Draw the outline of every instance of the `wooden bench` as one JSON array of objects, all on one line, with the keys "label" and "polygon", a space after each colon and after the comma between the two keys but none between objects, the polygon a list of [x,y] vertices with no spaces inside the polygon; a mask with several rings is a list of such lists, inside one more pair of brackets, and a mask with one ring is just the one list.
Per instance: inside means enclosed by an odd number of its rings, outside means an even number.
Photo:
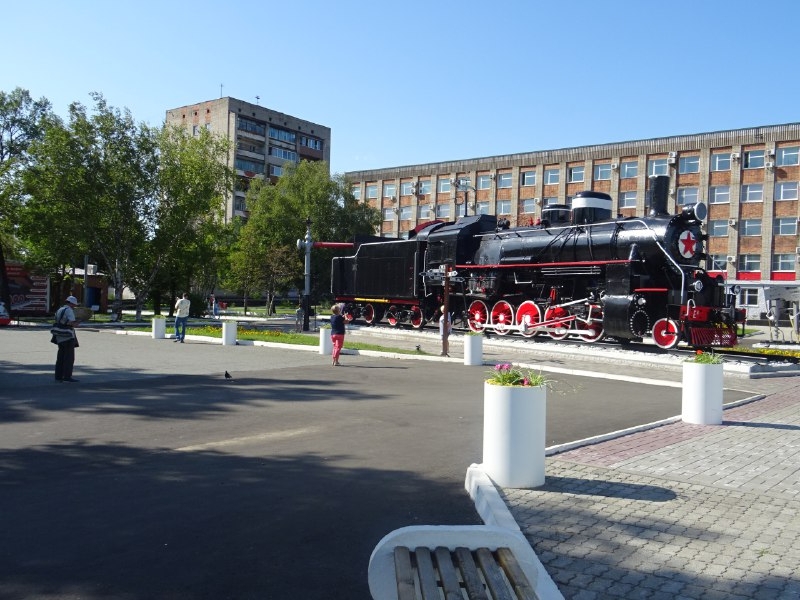
[{"label": "wooden bench", "polygon": [[369,569],[369,586],[374,600],[532,600],[545,600],[536,591],[536,567],[530,559],[533,554],[531,547],[522,535],[503,528],[486,526],[413,526],[399,529],[384,537],[372,553]]}]

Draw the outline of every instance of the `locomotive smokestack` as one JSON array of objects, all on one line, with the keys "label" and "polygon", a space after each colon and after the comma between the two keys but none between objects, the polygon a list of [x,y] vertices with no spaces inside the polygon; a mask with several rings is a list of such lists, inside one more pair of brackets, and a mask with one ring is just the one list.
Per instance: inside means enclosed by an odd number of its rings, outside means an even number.
[{"label": "locomotive smokestack", "polygon": [[652,176],[649,178],[650,184],[648,192],[650,208],[649,216],[668,216],[667,206],[669,190],[670,180],[669,176],[662,175],[660,176]]}]

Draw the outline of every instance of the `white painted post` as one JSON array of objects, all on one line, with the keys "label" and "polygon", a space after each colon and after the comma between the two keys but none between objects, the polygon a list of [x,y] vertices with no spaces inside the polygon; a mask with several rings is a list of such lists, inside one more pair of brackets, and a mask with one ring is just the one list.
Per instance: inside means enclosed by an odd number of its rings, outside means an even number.
[{"label": "white painted post", "polygon": [[156,317],[152,318],[152,339],[164,339],[166,332],[166,319],[162,317]]},{"label": "white painted post", "polygon": [[236,345],[237,333],[237,321],[224,321],[222,325],[222,345]]}]

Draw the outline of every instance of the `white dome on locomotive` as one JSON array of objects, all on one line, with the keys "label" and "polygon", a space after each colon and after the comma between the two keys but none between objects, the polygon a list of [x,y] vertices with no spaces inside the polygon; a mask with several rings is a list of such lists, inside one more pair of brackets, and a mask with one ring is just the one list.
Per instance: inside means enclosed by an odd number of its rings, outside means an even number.
[{"label": "white dome on locomotive", "polygon": [[593,223],[610,219],[612,215],[612,199],[608,194],[590,191],[579,192],[573,199],[572,204],[572,220],[573,224],[578,225]]}]

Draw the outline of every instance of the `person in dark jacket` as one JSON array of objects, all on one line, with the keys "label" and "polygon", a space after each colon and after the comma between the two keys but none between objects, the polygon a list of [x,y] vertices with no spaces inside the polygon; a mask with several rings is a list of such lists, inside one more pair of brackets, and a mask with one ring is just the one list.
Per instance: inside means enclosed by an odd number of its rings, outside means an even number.
[{"label": "person in dark jacket", "polygon": [[331,309],[332,315],[330,319],[332,347],[332,366],[340,366],[339,357],[343,346],[345,335],[345,320],[341,313],[341,308],[339,304],[334,304]]}]

